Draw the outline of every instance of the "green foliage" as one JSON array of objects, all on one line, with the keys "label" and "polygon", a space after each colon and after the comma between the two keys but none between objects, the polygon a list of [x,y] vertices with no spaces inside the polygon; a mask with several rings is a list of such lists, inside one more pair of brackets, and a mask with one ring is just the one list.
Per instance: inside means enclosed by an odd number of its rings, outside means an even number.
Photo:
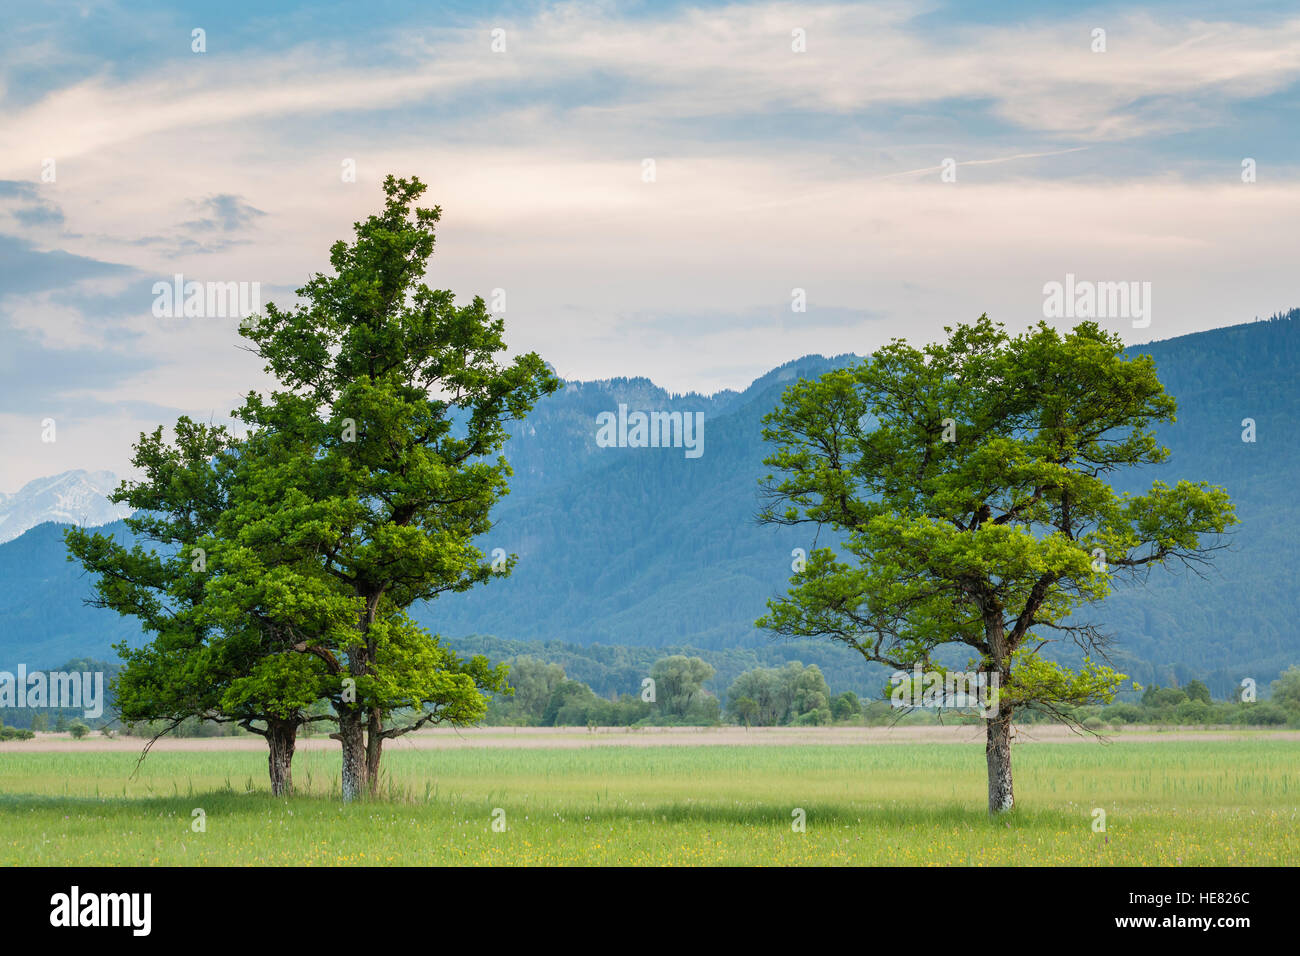
[{"label": "green foliage", "polygon": [[836,697],[831,703],[831,712],[834,719],[838,721],[851,719],[861,715],[861,701],[853,691],[845,691]]},{"label": "green foliage", "polygon": [[1142,699],[1144,705],[1150,709],[1172,708],[1184,703],[1188,698],[1187,694],[1179,688],[1163,688],[1156,685],[1151,685],[1145,689]]},{"label": "green foliage", "polygon": [[758,703],[750,697],[741,696],[732,698],[729,703],[729,709],[738,721],[744,724],[747,728],[752,725],[760,710]]},{"label": "green foliage", "polygon": [[1175,707],[1175,716],[1178,724],[1198,724],[1205,723],[1209,720],[1212,713],[1211,705],[1204,700],[1190,698]]},{"label": "green foliage", "polygon": [[1241,721],[1247,725],[1260,726],[1279,726],[1288,723],[1290,716],[1285,709],[1272,702],[1260,702],[1255,704],[1244,706],[1241,713]]},{"label": "green foliage", "polygon": [[649,702],[634,694],[600,696],[583,681],[566,678],[564,668],[523,654],[511,661],[509,679],[513,691],[512,695],[498,694],[488,705],[488,723],[553,726],[707,725],[719,722],[720,702],[701,685],[713,676],[713,669],[701,659],[675,655],[655,661],[649,669],[656,683],[656,701]]},{"label": "green foliage", "polygon": [[382,741],[430,723],[468,723],[485,716],[486,693],[504,688],[505,670],[477,657],[464,662],[406,613],[412,605],[484,584],[513,565],[495,569],[473,540],[491,530],[490,510],[506,492],[511,469],[501,454],[511,423],[561,384],[534,352],[502,365],[504,323],[489,314],[480,296],[459,307],[450,291],[435,291],[422,282],[441,209],[417,207],[424,183],[389,176],[384,181],[385,208],[355,225],[355,240],[336,242],[329,251],[333,274],[318,274],[296,292],[301,302],[288,311],[268,303],[265,314],[241,328],[280,386],[267,397],[251,391],[236,414],[251,430],[237,465],[238,491],[218,523],[212,558],[224,571],[209,583],[218,625],[228,628],[250,618],[306,660],[322,663],[326,676],[319,691],[335,709],[345,756],[345,797],[354,796],[365,762],[373,789]]},{"label": "green foliage", "polygon": [[863,667],[860,656],[845,648],[824,642],[804,641],[769,642],[757,647],[706,649],[687,646],[650,647],[593,645],[586,646],[560,641],[519,641],[490,636],[473,635],[456,639],[457,648],[467,654],[481,654],[495,660],[516,661],[522,657],[531,657],[562,667],[566,675],[587,684],[598,696],[613,699],[624,693],[640,694],[643,680],[665,656],[698,657],[714,669],[714,676],[704,682],[703,689],[722,700],[734,679],[746,671],[764,667],[779,667],[793,660],[817,664],[831,687],[838,691],[847,688],[864,695],[874,689],[871,669]]},{"label": "green foliage", "polygon": [[793,661],[780,668],[762,668],[748,671],[738,676],[727,691],[728,709],[734,719],[747,725],[773,726],[785,724],[816,725],[831,723],[830,692],[822,673],[816,665],[804,666],[801,662]]},{"label": "green foliage", "polygon": [[1035,655],[1029,648],[1022,647],[1012,654],[1011,659],[1015,680],[1009,687],[1005,685],[999,688],[996,696],[999,706],[1014,709],[1030,705],[1037,705],[1063,717],[1062,704],[1081,705],[1110,702],[1126,677],[1107,666],[1097,664],[1087,657],[1077,671],[1072,671],[1054,662]]},{"label": "green foliage", "polygon": [[1280,707],[1294,714],[1300,714],[1300,666],[1293,666],[1284,671],[1279,678],[1271,683],[1270,688],[1272,701]]},{"label": "green foliage", "polygon": [[667,721],[654,719],[662,716],[649,704],[632,695],[622,695],[616,700],[608,700],[597,696],[584,683],[565,679],[558,684],[548,702],[540,723],[545,726],[630,726],[636,724]]},{"label": "green foliage", "polygon": [[147,739],[159,735],[165,731],[171,736],[182,739],[231,737],[240,735],[241,729],[236,723],[205,720],[195,717],[188,717],[176,725],[169,721],[147,721],[126,723],[125,728],[126,735]]},{"label": "green foliage", "polygon": [[655,684],[657,706],[666,716],[684,719],[695,710],[704,697],[703,684],[714,676],[714,669],[700,658],[674,655],[656,662],[649,675]]},{"label": "green foliage", "polygon": [[1192,701],[1198,701],[1208,705],[1212,700],[1210,690],[1201,680],[1193,679],[1186,686],[1184,691],[1188,699]]},{"label": "green foliage", "polygon": [[1074,671],[1038,654],[1046,644],[1066,636],[1089,652],[1102,651],[1105,641],[1095,626],[1073,622],[1072,612],[1111,593],[1112,581],[1167,562],[1199,563],[1212,548],[1201,539],[1226,531],[1236,520],[1224,490],[1203,483],[1154,481],[1146,494],[1117,493],[1108,482],[1114,472],[1167,459],[1151,426],[1174,419],[1175,401],[1164,392],[1149,357],[1126,358],[1119,338],[1087,322],[1063,336],[1044,322],[1017,337],[985,318],[949,330],[948,341],[916,349],[897,339],[861,365],[793,384],[765,420],[763,435],[775,448],[764,462],[781,474],[765,478],[762,518],[768,524],[829,526],[844,535],[842,545],[816,548],[758,624],[786,637],[827,637],[857,650],[865,659],[904,671],[940,669],[939,652],[960,644],[977,651],[976,668],[999,675],[1003,714],[1035,704],[1067,719],[1073,706],[1111,700],[1125,676],[1085,659]]},{"label": "green foliage", "polygon": [[1099,715],[1105,720],[1112,723],[1132,724],[1140,722],[1146,713],[1142,707],[1132,703],[1116,703],[1104,708]]},{"label": "green foliage", "polygon": [[794,723],[799,726],[823,726],[832,723],[832,715],[829,707],[814,707],[795,718]]},{"label": "green foliage", "polygon": [[548,726],[586,724],[587,711],[599,700],[588,686],[577,681],[566,679],[559,682],[554,689],[542,715],[542,724]]},{"label": "green foliage", "polygon": [[167,732],[187,721],[233,721],[253,729],[255,722],[279,721],[292,735],[307,718],[307,710],[321,694],[324,669],[319,661],[295,653],[284,639],[252,616],[233,613],[223,603],[228,568],[212,558],[223,551],[222,524],[228,529],[246,451],[223,427],[201,424],[182,416],[174,427],[174,442],[166,442],[162,426],[139,437],[131,460],[142,476],[138,481],[124,481],[110,499],[137,509],[125,522],[135,538],[129,545],[110,534],[71,527],[64,534],[69,559],[79,562],[95,579],[93,604],[138,620],[148,639],[139,646],[124,642],[116,646],[124,664],[110,683],[121,719]]},{"label": "green foliage", "polygon": [[489,704],[487,716],[489,722],[524,725],[538,725],[542,723],[548,705],[557,688],[565,679],[564,668],[557,664],[551,664],[527,655],[522,655],[509,661],[508,681],[512,694],[496,694]]},{"label": "green foliage", "polygon": [[74,739],[79,740],[83,738],[89,733],[90,729],[83,721],[78,720],[69,725],[68,731]]},{"label": "green foliage", "polygon": [[[411,606],[413,620],[444,635],[457,651],[502,660],[521,653],[542,655],[541,644],[565,643],[549,657],[603,696],[633,692],[653,661],[672,652],[704,657],[719,673],[709,687],[719,696],[741,671],[794,659],[818,663],[833,689],[873,694],[890,669],[864,667],[861,656],[841,644],[767,641],[751,624],[767,597],[785,589],[792,547],[810,547],[814,534],[803,528],[755,527],[750,520],[765,452],[758,419],[777,404],[783,387],[860,361],[852,356],[806,356],[774,369],[741,393],[674,395],[641,378],[574,383],[540,401],[525,421],[513,423],[505,452],[512,466],[511,493],[493,512],[494,528],[476,541],[486,551],[501,545],[522,558],[510,576],[447,601]],[[1300,415],[1300,312],[1281,317],[1129,347],[1127,356],[1150,355],[1167,391],[1178,398],[1177,422],[1157,424],[1158,441],[1172,451],[1168,461],[1113,476],[1115,489],[1142,494],[1156,477],[1173,487],[1181,479],[1204,479],[1229,489],[1242,522],[1206,577],[1177,569],[1118,586],[1087,617],[1116,638],[1111,662],[1143,684],[1182,685],[1202,678],[1217,699],[1232,695],[1242,675],[1255,675],[1262,687],[1296,661],[1294,572],[1300,561],[1300,507],[1290,489],[1300,468],[1300,444],[1277,440]],[[61,526],[46,523],[0,546],[0,602],[7,625],[0,634],[0,656],[49,668],[73,655],[111,656],[112,644],[141,641],[139,622],[83,605],[91,584],[82,567],[65,563]],[[708,449],[701,459],[593,446],[593,417],[624,402],[630,407],[705,411]],[[1067,640],[1041,652],[1073,667],[1082,656]],[[1258,421],[1259,444],[1242,443],[1239,422],[1246,413]],[[129,531],[119,522],[99,530],[129,545]],[[646,508],[651,497],[673,503],[670,508]],[[673,606],[689,606],[690,614],[662,613]]]}]

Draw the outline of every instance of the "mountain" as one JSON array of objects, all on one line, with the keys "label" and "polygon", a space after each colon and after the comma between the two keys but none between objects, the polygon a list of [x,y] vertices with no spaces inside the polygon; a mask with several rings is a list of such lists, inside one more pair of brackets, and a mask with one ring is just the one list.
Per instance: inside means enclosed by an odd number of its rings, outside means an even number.
[{"label": "mountain", "polygon": [[50,522],[88,526],[104,525],[129,515],[132,509],[107,501],[107,495],[117,488],[118,480],[112,472],[73,470],[55,476],[31,480],[15,494],[0,494],[0,543],[11,541],[41,523]]},{"label": "mountain", "polygon": [[[855,356],[809,356],[779,367],[716,406],[689,396],[685,404],[705,414],[704,454],[691,460],[675,449],[594,447],[594,415],[626,399],[630,408],[670,408],[659,394],[624,395],[615,383],[586,383],[576,395],[568,388],[537,407],[527,439],[512,441],[512,457],[522,445],[567,480],[520,487],[498,507],[494,529],[480,544],[520,555],[512,576],[415,612],[422,623],[451,638],[484,633],[526,642],[559,641],[582,645],[687,645],[708,649],[762,647],[772,639],[752,626],[770,596],[785,590],[794,548],[816,546],[811,530],[757,526],[752,519],[765,453],[760,421],[791,381],[859,361]],[[1133,470],[1118,483],[1121,490],[1142,491],[1153,481],[1204,480],[1227,487],[1242,523],[1203,575],[1179,569],[1153,571],[1142,586],[1119,587],[1110,599],[1079,614],[1115,637],[1113,658],[1120,668],[1142,682],[1183,683],[1198,676],[1223,696],[1247,676],[1263,684],[1300,659],[1300,627],[1296,625],[1300,559],[1300,509],[1289,492],[1300,476],[1300,450],[1291,428],[1300,415],[1300,309],[1284,317],[1133,347],[1128,353],[1152,355],[1162,381],[1179,402],[1177,421],[1158,430],[1172,457],[1162,465]],[[585,429],[556,433],[556,416],[583,422]],[[1255,442],[1242,441],[1246,418],[1255,421]],[[1067,645],[1052,656],[1078,657]]]},{"label": "mountain", "polygon": [[[691,647],[727,660],[749,650],[775,661],[793,649],[752,627],[768,598],[785,590],[794,549],[822,545],[808,529],[762,527],[753,521],[758,479],[765,474],[761,418],[775,406],[788,383],[860,361],[853,355],[811,356],[781,365],[740,392],[673,395],[642,378],[568,383],[517,426],[506,450],[515,472],[492,531],[478,543],[489,554],[498,547],[521,558],[513,575],[413,610],[417,619],[465,650],[565,654],[577,661],[575,648],[616,645],[659,649]],[[1299,663],[1300,509],[1293,491],[1300,473],[1300,448],[1292,430],[1300,414],[1300,309],[1286,316],[1134,347],[1130,354],[1151,354],[1167,390],[1178,399],[1178,420],[1159,431],[1173,455],[1162,465],[1136,470],[1121,483],[1121,491],[1149,487],[1151,481],[1206,480],[1227,487],[1243,522],[1203,577],[1184,571],[1155,570],[1144,584],[1119,590],[1086,616],[1115,636],[1114,663],[1142,683],[1205,680],[1220,697],[1248,676],[1264,686],[1288,665]],[[81,607],[90,585],[78,567],[65,563],[57,526],[44,525],[0,547],[0,658],[51,666],[72,657],[112,655],[108,645],[131,634],[133,625],[110,612]],[[685,448],[604,447],[597,440],[597,417],[626,409],[703,415],[703,454],[689,458]],[[831,687],[863,686],[870,672],[850,652],[828,643],[818,665],[842,676]],[[615,655],[618,674],[645,655]],[[1247,418],[1255,422],[1255,442],[1241,441]],[[1073,650],[1061,646],[1055,656],[1070,659]]]},{"label": "mountain", "polygon": [[[140,638],[139,624],[112,611],[88,606],[83,602],[92,596],[91,580],[81,566],[67,561],[63,541],[64,525],[47,522],[0,546],[0,669],[12,672],[18,663],[26,663],[29,669],[53,668],[69,660],[88,656],[100,659],[116,659],[113,644]],[[130,540],[124,524],[117,522],[103,529],[121,541]],[[83,648],[94,648],[94,654],[82,653]]]},{"label": "mountain", "polygon": [[[528,435],[512,438],[509,448],[512,464],[535,455],[566,478],[532,486],[513,481],[511,493],[499,506],[493,531],[479,543],[488,554],[497,547],[520,557],[512,576],[416,612],[415,617],[441,634],[487,633],[516,639],[661,646],[684,644],[713,648],[753,646],[766,640],[751,624],[764,611],[764,601],[787,581],[795,547],[810,548],[814,540],[802,529],[762,527],[755,523],[757,479],[764,473],[761,417],[773,408],[788,383],[858,361],[847,355],[830,358],[809,356],[784,364],[718,404],[694,395],[675,397],[622,381],[572,384],[542,402],[528,420]],[[691,459],[683,448],[597,447],[595,423],[600,412],[617,413],[619,404],[635,409],[703,414],[703,454]]]}]

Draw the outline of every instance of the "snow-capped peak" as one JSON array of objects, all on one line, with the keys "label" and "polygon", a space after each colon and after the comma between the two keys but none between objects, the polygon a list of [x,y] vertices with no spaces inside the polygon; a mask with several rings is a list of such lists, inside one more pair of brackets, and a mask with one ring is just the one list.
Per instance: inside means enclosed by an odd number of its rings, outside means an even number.
[{"label": "snow-capped peak", "polygon": [[36,525],[49,521],[87,526],[103,525],[128,516],[133,509],[107,501],[107,497],[118,485],[118,478],[110,471],[88,471],[79,469],[30,481],[14,494],[0,494],[0,543],[14,539]]}]

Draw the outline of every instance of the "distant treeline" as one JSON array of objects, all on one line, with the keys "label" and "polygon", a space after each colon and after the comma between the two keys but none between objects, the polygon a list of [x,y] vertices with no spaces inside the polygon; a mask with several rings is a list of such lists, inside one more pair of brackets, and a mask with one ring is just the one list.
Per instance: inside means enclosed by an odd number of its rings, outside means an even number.
[{"label": "distant treeline", "polygon": [[493,661],[511,662],[525,656],[561,666],[567,677],[587,685],[599,698],[616,699],[621,695],[639,696],[643,679],[649,676],[656,661],[671,656],[697,657],[713,668],[713,675],[702,686],[725,706],[728,688],[743,673],[761,668],[778,668],[794,661],[818,667],[828,685],[838,692],[850,690],[861,696],[877,696],[889,681],[889,670],[865,664],[861,657],[850,650],[830,642],[806,641],[770,641],[760,646],[708,649],[685,645],[654,647],[614,645],[582,645],[558,640],[536,641],[514,640],[476,634],[447,641],[462,657],[481,653]]},{"label": "distant treeline", "polygon": [[[588,685],[568,677],[562,666],[525,655],[511,660],[509,681],[515,693],[496,696],[489,705],[486,723],[528,726],[716,725],[723,722],[725,715],[719,698],[703,686],[716,677],[714,668],[702,658],[673,655],[655,661],[639,683],[639,693],[601,697]],[[833,705],[849,716],[848,706],[856,713],[859,698],[851,692],[833,702],[828,684],[818,666],[791,661],[778,668],[757,668],[738,675],[726,692],[738,720],[753,724],[821,725],[833,722]]]},{"label": "distant treeline", "polygon": [[18,739],[17,731],[23,729],[37,732],[50,731],[64,732],[70,730],[77,722],[90,729],[97,729],[115,720],[115,706],[110,681],[120,668],[120,664],[88,658],[78,658],[67,662],[57,667],[42,669],[46,672],[77,673],[104,673],[102,715],[96,718],[86,718],[84,709],[43,707],[0,707],[0,727],[10,732],[4,739]]},{"label": "distant treeline", "polygon": [[[519,553],[520,565],[509,578],[417,608],[413,614],[459,650],[501,660],[526,653],[558,664],[601,696],[635,694],[653,661],[670,654],[699,655],[716,669],[708,688],[725,703],[725,690],[742,671],[798,660],[818,665],[832,689],[873,697],[889,675],[869,672],[851,652],[829,643],[772,643],[752,626],[768,599],[786,591],[794,547],[810,548],[813,538],[798,529],[762,529],[752,521],[765,447],[760,422],[790,383],[856,362],[855,356],[806,356],[774,369],[741,394],[672,396],[642,378],[571,384],[540,402],[505,449],[515,475],[481,547]],[[1185,477],[1225,486],[1243,522],[1209,573],[1173,572],[1119,588],[1104,604],[1081,617],[1114,635],[1113,666],[1143,684],[1185,685],[1195,677],[1223,698],[1247,675],[1265,685],[1297,660],[1295,571],[1300,559],[1300,507],[1292,491],[1300,465],[1300,445],[1288,437],[1300,410],[1300,309],[1270,319],[1131,347],[1129,355],[1150,354],[1167,391],[1178,400],[1178,421],[1158,430],[1172,457],[1117,481],[1128,491]],[[0,546],[0,659],[42,667],[73,656],[108,657],[115,642],[140,640],[138,622],[87,606],[85,573],[67,560],[63,525],[44,524]],[[706,412],[708,438],[704,458],[626,453],[594,446],[594,416],[621,403],[634,407]],[[1243,443],[1241,422],[1249,416],[1257,425],[1258,441]],[[101,530],[125,543],[131,540],[120,521]],[[1059,642],[1056,654],[1073,666],[1069,642]],[[672,501],[672,508],[646,507],[652,501]],[[462,637],[477,632],[519,638]]]},{"label": "distant treeline", "polygon": [[[882,697],[884,682],[866,696],[844,688],[835,692],[819,665],[792,661],[740,670],[717,692],[721,676],[705,657],[680,654],[656,657],[652,648],[580,648],[549,641],[540,650],[560,650],[565,658],[636,689],[633,693],[604,692],[570,675],[564,665],[532,654],[509,657],[511,695],[496,695],[490,703],[484,724],[515,726],[700,726],[731,724],[750,726],[816,726],[843,723],[869,726],[931,724],[956,719],[954,712],[930,708],[899,709]],[[1216,726],[1223,725],[1300,727],[1300,667],[1291,667],[1259,693],[1259,700],[1214,699],[1207,684],[1195,679],[1180,687],[1147,686],[1132,700],[1074,709],[1069,715],[1086,729],[1100,731],[1124,725]],[[34,732],[69,732],[81,737],[93,730],[149,738],[166,728],[161,722],[121,725],[109,703],[102,718],[88,721],[80,712],[29,708],[0,710],[0,740],[29,740]],[[168,732],[175,737],[224,737],[247,733],[236,725],[190,718]],[[60,670],[116,670],[116,664],[84,659],[67,663]],[[1028,709],[1017,711],[1017,723],[1048,722],[1049,715]],[[606,657],[605,672],[574,652],[600,652]],[[654,659],[639,668],[629,661],[643,654]]]},{"label": "distant treeline", "polygon": [[[790,661],[779,667],[744,670],[727,687],[724,704],[704,686],[716,677],[711,665],[701,658],[675,655],[657,660],[648,670],[648,680],[640,694],[598,695],[589,685],[567,676],[564,666],[525,655],[510,660],[510,682],[516,693],[495,697],[489,706],[486,724],[529,726],[637,726],[742,724],[746,726],[815,726],[843,722],[867,725],[933,723],[956,717],[955,712],[928,708],[903,709],[881,698],[881,691],[864,700],[851,689],[833,693],[819,666]],[[1292,667],[1270,686],[1271,695],[1262,700],[1214,700],[1206,684],[1195,679],[1183,687],[1146,687],[1139,700],[1073,709],[1068,715],[1089,731],[1134,724],[1201,725],[1300,726],[1300,667]],[[1052,720],[1052,715],[1021,709],[1017,719],[1024,724]]]}]

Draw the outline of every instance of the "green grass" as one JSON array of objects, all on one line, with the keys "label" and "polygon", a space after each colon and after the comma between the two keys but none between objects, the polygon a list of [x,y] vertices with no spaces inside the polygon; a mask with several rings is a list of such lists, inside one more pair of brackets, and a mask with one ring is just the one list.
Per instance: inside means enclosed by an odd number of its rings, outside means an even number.
[{"label": "green grass", "polygon": [[[337,800],[337,752],[301,752],[294,763],[300,795],[281,801],[268,794],[264,755],[254,752],[156,753],[130,778],[136,757],[129,753],[7,753],[0,757],[0,865],[478,864],[872,864],[1295,865],[1300,862],[1300,743],[1261,736],[1246,740],[1032,744],[1014,750],[1018,810],[995,822],[986,818],[983,751],[979,745],[607,747],[572,750],[542,749],[393,750],[386,755],[383,798],[345,807]],[[792,830],[792,810],[806,811],[806,833]],[[205,811],[206,833],[190,828],[195,807]],[[1094,807],[1106,811],[1106,832],[1093,832]],[[506,831],[492,830],[493,810],[505,810]]]}]

